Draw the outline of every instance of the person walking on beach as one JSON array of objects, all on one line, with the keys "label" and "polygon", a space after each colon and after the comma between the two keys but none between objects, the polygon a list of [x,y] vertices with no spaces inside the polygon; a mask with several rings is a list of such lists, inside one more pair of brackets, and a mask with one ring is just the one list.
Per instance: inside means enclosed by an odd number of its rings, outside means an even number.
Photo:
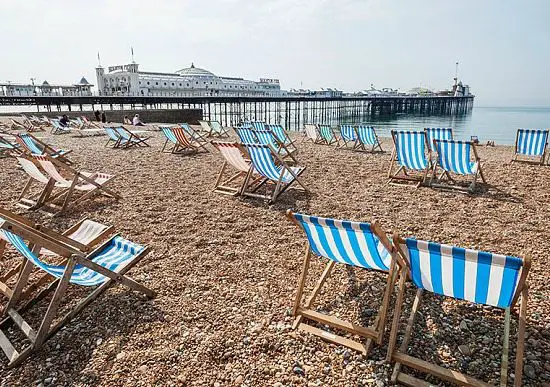
[{"label": "person walking on beach", "polygon": [[106,123],[107,122],[106,118],[106,114],[103,110],[101,113],[101,121],[102,123]]},{"label": "person walking on beach", "polygon": [[94,114],[95,116],[96,121],[99,122],[101,120],[100,115],[100,111],[98,110],[96,110]]},{"label": "person walking on beach", "polygon": [[140,119],[139,114],[135,114],[134,118],[133,119],[133,125],[136,126],[145,126],[145,125]]}]

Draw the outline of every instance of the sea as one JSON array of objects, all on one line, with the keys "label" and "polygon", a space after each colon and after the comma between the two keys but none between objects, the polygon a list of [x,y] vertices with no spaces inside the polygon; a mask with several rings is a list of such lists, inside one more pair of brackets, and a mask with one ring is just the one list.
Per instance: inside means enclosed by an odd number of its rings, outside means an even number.
[{"label": "sea", "polygon": [[368,121],[382,137],[390,137],[390,130],[413,130],[429,127],[452,128],[454,138],[461,140],[467,140],[476,135],[481,143],[494,140],[495,144],[508,145],[514,145],[517,128],[540,129],[550,129],[550,107],[474,107],[471,111],[462,115],[446,116],[412,114],[398,114],[393,116],[373,119]]}]

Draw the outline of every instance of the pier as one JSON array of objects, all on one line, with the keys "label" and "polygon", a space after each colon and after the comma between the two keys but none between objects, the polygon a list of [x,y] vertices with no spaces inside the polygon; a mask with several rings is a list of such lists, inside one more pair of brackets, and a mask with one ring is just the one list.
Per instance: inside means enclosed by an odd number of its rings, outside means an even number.
[{"label": "pier", "polygon": [[456,115],[467,113],[473,108],[474,95],[456,97],[450,96],[349,96],[329,97],[301,96],[269,97],[253,97],[227,96],[221,97],[209,96],[187,97],[153,96],[0,96],[0,106],[22,106],[27,106],[36,113],[45,112],[51,113],[56,112],[90,112],[98,109],[108,111],[161,110],[200,109],[204,119],[220,121],[224,126],[233,126],[246,119],[261,120],[272,123],[280,123],[286,128],[294,130],[301,128],[304,123],[312,122],[332,124],[342,122],[367,122],[369,117],[388,116],[399,114]]}]

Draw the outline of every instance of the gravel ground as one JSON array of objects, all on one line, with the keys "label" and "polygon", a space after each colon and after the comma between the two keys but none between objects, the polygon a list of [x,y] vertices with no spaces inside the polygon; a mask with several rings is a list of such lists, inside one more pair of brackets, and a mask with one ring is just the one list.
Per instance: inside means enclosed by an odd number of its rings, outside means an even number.
[{"label": "gravel ground", "polygon": [[[152,252],[130,272],[133,277],[158,292],[157,298],[149,301],[119,285],[109,290],[19,368],[7,370],[5,358],[0,361],[0,386],[23,385],[127,386],[142,385],[231,386],[387,386],[388,368],[384,361],[386,345],[375,347],[368,358],[304,333],[291,330],[291,309],[303,257],[304,235],[283,216],[287,208],[316,215],[366,221],[378,219],[386,230],[397,229],[404,235],[467,247],[532,258],[533,264],[529,279],[531,285],[527,327],[524,386],[550,386],[550,336],[548,255],[550,240],[544,237],[549,231],[550,168],[509,163],[512,147],[479,148],[490,187],[472,195],[384,184],[391,153],[368,155],[311,144],[300,144],[298,160],[308,168],[302,177],[311,194],[289,190],[274,204],[216,194],[211,190],[222,160],[217,153],[183,156],[161,153],[161,133],[151,132],[150,148],[125,150],[104,148],[105,137],[80,138],[40,134],[46,141],[58,147],[74,149],[71,159],[84,170],[118,174],[111,187],[125,196],[119,203],[105,197],[79,206],[63,217],[50,219],[37,212],[28,215],[60,231],[84,216],[114,225],[119,233],[134,241],[152,246]],[[411,344],[410,353],[496,383],[498,379],[503,323],[503,312],[429,295],[423,301]],[[357,322],[368,323],[379,304],[383,283],[379,275],[339,266],[325,286],[316,306]],[[0,205],[12,209],[26,178],[13,159],[0,159]],[[0,265],[0,273],[19,260],[11,251]],[[319,274],[325,262],[315,259],[310,272]],[[411,287],[403,315],[407,314],[415,291]],[[69,294],[75,297],[84,294],[81,289],[71,288]],[[25,315],[37,325],[37,312]],[[517,339],[513,322],[511,343]],[[387,151],[391,146],[386,138],[382,144]],[[511,363],[514,359],[515,346],[511,344]],[[316,278],[307,281],[310,290]]]}]

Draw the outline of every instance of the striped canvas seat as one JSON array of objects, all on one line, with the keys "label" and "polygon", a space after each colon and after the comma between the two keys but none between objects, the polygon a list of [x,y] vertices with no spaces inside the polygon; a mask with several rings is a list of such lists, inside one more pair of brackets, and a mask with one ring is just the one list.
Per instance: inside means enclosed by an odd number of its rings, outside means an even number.
[{"label": "striped canvas seat", "polygon": [[429,149],[433,151],[436,151],[434,143],[434,140],[452,140],[453,138],[452,128],[425,128],[424,131],[425,131]]},{"label": "striped canvas seat", "polygon": [[317,217],[295,213],[294,217],[302,227],[306,233],[311,250],[319,256],[327,258],[336,262],[364,268],[385,271],[389,271],[391,256],[389,252],[380,241],[377,236],[373,234],[369,223],[354,222]]},{"label": "striped canvas seat", "polygon": [[259,140],[256,137],[254,130],[248,127],[236,127],[235,130],[242,144],[260,144]]},{"label": "striped canvas seat", "polygon": [[376,145],[378,142],[376,135],[376,134],[373,127],[371,127],[363,125],[359,125],[356,127],[357,131],[357,135],[359,140],[362,144],[371,145]]},{"label": "striped canvas seat", "polygon": [[329,125],[324,124],[320,124],[319,126],[318,124],[320,135],[327,144],[328,145],[330,145],[336,142],[337,144],[338,140],[337,138],[334,134],[334,132],[331,126]]},{"label": "striped canvas seat", "polygon": [[344,124],[339,126],[340,128],[340,133],[342,137],[346,142],[355,141],[357,137],[356,134],[354,126],[352,125],[351,125]]},{"label": "striped canvas seat", "polygon": [[279,179],[284,183],[291,183],[294,179],[294,175],[288,170],[291,169],[296,174],[298,174],[304,169],[300,167],[294,167],[284,168],[276,164],[273,158],[272,151],[268,145],[263,145],[243,144],[249,155],[256,171],[265,177],[273,181],[278,181]]},{"label": "striped canvas seat", "polygon": [[513,161],[530,161],[528,160],[518,160],[518,155],[533,157],[539,157],[540,159],[539,163],[543,165],[545,158],[549,134],[549,130],[525,129],[518,129],[516,136],[515,149]]},{"label": "striped canvas seat", "polygon": [[24,147],[29,150],[32,154],[42,154],[45,150],[38,145],[31,137],[26,134],[19,134],[16,138],[20,145]]},{"label": "striped canvas seat", "polygon": [[429,161],[425,154],[425,134],[422,132],[401,131],[396,133],[396,154],[398,163],[408,169],[417,170],[423,170],[427,168]]},{"label": "striped canvas seat", "polygon": [[[484,386],[493,386],[468,375],[427,361],[409,354],[411,350],[410,339],[420,326],[415,329],[415,318],[419,311],[423,292],[428,292],[488,307],[501,308],[504,312],[504,336],[502,349],[499,386],[507,386],[509,349],[511,310],[520,298],[514,387],[522,387],[523,358],[526,314],[528,294],[527,276],[530,268],[530,260],[520,258],[409,238],[404,239],[396,234],[392,240],[403,263],[400,275],[397,298],[388,349],[387,360],[393,360],[395,364],[391,379],[392,384],[417,385],[425,385],[425,377],[413,376],[402,369],[403,364],[419,373],[428,374],[455,385]],[[402,309],[407,288],[406,283],[409,277],[417,289],[401,344],[397,349],[397,343]],[[456,313],[461,310],[466,311],[465,318],[469,316],[468,308],[453,307]],[[454,342],[448,344],[455,349],[459,345]],[[492,315],[487,321],[494,319]],[[480,333],[472,329],[472,333]],[[442,314],[446,308],[441,308]]]},{"label": "striped canvas seat", "polygon": [[250,168],[250,161],[245,160],[244,156],[238,144],[229,142],[213,142],[213,144],[220,152],[228,163],[236,169],[243,172],[248,172]]},{"label": "striped canvas seat", "polygon": [[108,142],[104,145],[107,146],[110,142],[114,142],[113,147],[117,147],[120,145],[124,146],[125,143],[127,143],[127,140],[125,139],[120,135],[118,133],[114,128],[110,127],[105,127],[103,128],[108,137]]},{"label": "striped canvas seat", "polygon": [[265,125],[266,129],[271,131],[277,138],[280,142],[286,145],[288,145],[292,143],[285,132],[282,126],[281,125],[273,124],[267,124],[269,125]]},{"label": "striped canvas seat", "polygon": [[520,258],[479,251],[408,238],[400,246],[410,266],[411,277],[414,284],[419,288],[438,294],[481,304],[504,308],[511,306],[517,290],[523,267],[523,260]]},{"label": "striped canvas seat", "polygon": [[[123,268],[144,250],[144,246],[136,244],[117,235],[93,257],[91,261],[114,272],[118,272]],[[40,260],[29,248],[25,243],[22,238],[8,231],[3,230],[4,236],[13,247],[21,254],[36,266],[54,277],[59,279],[63,276],[66,266],[64,265],[51,265]],[[103,275],[84,266],[77,264],[73,273],[70,279],[71,283],[84,286],[95,286],[104,283],[108,278]]]},{"label": "striped canvas seat", "polygon": [[251,123],[253,128],[256,130],[261,131],[266,130],[266,125],[264,122],[260,121],[252,121]]},{"label": "striped canvas seat", "polygon": [[172,142],[173,144],[177,144],[178,141],[173,132],[173,127],[167,126],[159,126],[159,128],[168,141]]},{"label": "striped canvas seat", "polygon": [[279,144],[271,131],[267,130],[254,130],[254,134],[260,144],[268,145],[272,147],[277,150],[279,149]]},{"label": "striped canvas seat", "polygon": [[438,166],[447,171],[462,175],[476,174],[479,166],[478,161],[471,161],[470,148],[471,150],[471,143],[467,142],[450,140],[435,140],[438,162]]},{"label": "striped canvas seat", "polygon": [[[214,192],[235,196],[241,193],[246,182],[246,178],[251,169],[251,165],[250,160],[245,159],[245,154],[243,153],[242,146],[235,142],[231,142],[211,141],[213,146],[220,151],[224,159],[224,162],[220,171],[214,187]],[[230,165],[236,172],[234,172],[228,176],[226,176],[225,172]]]},{"label": "striped canvas seat", "polygon": [[[110,227],[104,224],[89,219],[85,219],[81,222],[80,222],[76,230],[64,235],[71,239],[84,245],[89,245],[95,241],[99,237],[103,235]],[[58,254],[46,249],[42,249],[39,254],[53,256]]]}]

